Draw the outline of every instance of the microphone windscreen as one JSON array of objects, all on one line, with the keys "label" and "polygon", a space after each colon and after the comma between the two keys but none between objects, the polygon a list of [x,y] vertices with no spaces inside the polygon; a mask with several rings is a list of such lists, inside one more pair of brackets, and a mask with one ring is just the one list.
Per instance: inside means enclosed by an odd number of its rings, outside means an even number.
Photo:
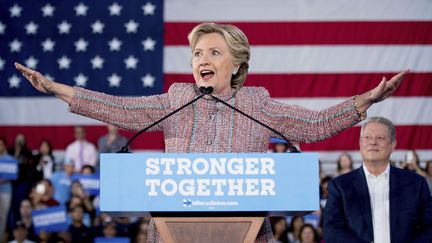
[{"label": "microphone windscreen", "polygon": [[201,86],[200,88],[199,86],[199,91],[203,94],[211,94],[213,91],[213,87],[211,86],[207,87]]}]

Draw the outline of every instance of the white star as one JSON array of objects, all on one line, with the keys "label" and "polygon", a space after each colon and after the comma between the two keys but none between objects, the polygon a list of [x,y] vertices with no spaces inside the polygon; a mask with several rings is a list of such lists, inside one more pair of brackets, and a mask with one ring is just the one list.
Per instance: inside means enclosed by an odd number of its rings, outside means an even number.
[{"label": "white star", "polygon": [[70,28],[73,26],[66,21],[62,21],[59,25],[56,26],[59,28],[59,34],[69,34],[70,30]]},{"label": "white star", "polygon": [[109,40],[108,44],[110,47],[110,51],[120,51],[120,50],[122,43],[122,42],[115,37],[110,41]]},{"label": "white star", "polygon": [[139,26],[139,24],[133,20],[129,20],[125,25],[126,29],[126,32],[129,33],[136,33],[137,29]]},{"label": "white star", "polygon": [[79,75],[75,77],[74,76],[75,85],[78,86],[85,87],[86,85],[86,83],[88,79],[86,76],[81,73],[79,73]]},{"label": "white star", "polygon": [[37,34],[38,25],[36,24],[32,21],[30,22],[26,25],[25,24],[26,34],[28,35],[33,34]]},{"label": "white star", "polygon": [[53,15],[53,13],[55,9],[53,6],[48,3],[49,4],[46,4],[43,8],[42,6],[41,10],[43,13],[43,17],[49,17],[47,16],[52,17]]},{"label": "white star", "polygon": [[98,20],[91,25],[92,31],[95,35],[95,33],[101,33],[99,34],[103,33],[104,25],[101,21]]},{"label": "white star", "polygon": [[76,42],[74,43],[76,48],[76,52],[82,51],[85,52],[87,48],[88,44],[89,43],[82,38],[81,38]]},{"label": "white star", "polygon": [[131,55],[126,59],[124,61],[126,65],[126,69],[136,69],[137,63],[138,63],[138,59]]},{"label": "white star", "polygon": [[69,69],[71,63],[71,59],[68,58],[68,57],[64,55],[59,59],[57,61],[59,65],[59,69]]},{"label": "white star", "polygon": [[122,78],[115,73],[112,74],[112,75],[108,77],[109,85],[111,87],[120,87],[120,83],[122,79]]},{"label": "white star", "polygon": [[143,86],[146,87],[153,87],[155,80],[155,78],[149,74],[148,73],[143,77],[141,79],[142,83],[143,81]]},{"label": "white star", "polygon": [[55,44],[55,42],[54,42],[50,39],[49,38],[47,39],[40,44],[43,46],[43,51],[45,52],[49,51],[53,51]]},{"label": "white star", "polygon": [[156,8],[156,6],[149,2],[146,3],[146,4],[142,6],[144,16],[145,15],[153,15]]},{"label": "white star", "polygon": [[10,48],[10,52],[19,52],[21,51],[22,43],[16,39],[13,40],[13,41],[9,43]]},{"label": "white star", "polygon": [[4,25],[1,21],[0,24],[0,34],[4,34],[5,33],[6,25]]},{"label": "white star", "polygon": [[97,55],[96,57],[95,55],[95,57],[91,59],[92,67],[94,69],[102,69],[103,67],[104,59],[103,59]]},{"label": "white star", "polygon": [[3,70],[5,63],[5,61],[4,60],[0,58],[0,71]]},{"label": "white star", "polygon": [[88,9],[88,7],[82,3],[79,3],[79,5],[75,6],[76,16],[86,16]]},{"label": "white star", "polygon": [[15,4],[9,9],[10,13],[10,17],[20,17],[21,15],[22,8],[19,5]]},{"label": "white star", "polygon": [[11,76],[8,80],[9,84],[9,88],[19,88],[19,85],[21,81],[19,77],[16,75]]},{"label": "white star", "polygon": [[36,69],[37,68],[38,60],[36,59],[32,56],[29,57],[29,58],[25,60],[25,62],[26,66],[32,69]]},{"label": "white star", "polygon": [[120,13],[122,9],[122,6],[120,5],[116,2],[113,3],[113,4],[108,7],[111,16],[120,16]]},{"label": "white star", "polygon": [[156,44],[156,41],[155,41],[149,37],[147,37],[143,42],[142,40],[142,44],[144,48],[144,51],[150,50],[153,51]]},{"label": "white star", "polygon": [[44,75],[47,79],[52,80],[54,80],[54,77],[49,74],[50,73],[48,73]]}]

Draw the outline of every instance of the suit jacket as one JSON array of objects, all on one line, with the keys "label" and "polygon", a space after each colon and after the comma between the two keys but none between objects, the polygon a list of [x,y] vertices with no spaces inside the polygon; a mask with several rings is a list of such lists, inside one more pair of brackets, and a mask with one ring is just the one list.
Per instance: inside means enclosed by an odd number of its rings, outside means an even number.
[{"label": "suit jacket", "polygon": [[[324,236],[326,243],[343,242],[373,242],[373,228],[370,198],[366,178],[362,167],[349,173],[335,178],[329,184],[328,191],[328,197],[324,213]],[[392,243],[420,242],[424,243],[428,242],[432,242],[432,198],[426,180],[422,177],[412,172],[390,166],[390,173],[389,207],[390,213],[390,238]]]}]

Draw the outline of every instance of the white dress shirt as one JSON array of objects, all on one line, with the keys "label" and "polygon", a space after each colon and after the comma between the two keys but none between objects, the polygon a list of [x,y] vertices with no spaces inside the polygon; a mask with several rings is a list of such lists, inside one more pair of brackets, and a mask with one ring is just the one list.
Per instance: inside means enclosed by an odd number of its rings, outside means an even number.
[{"label": "white dress shirt", "polygon": [[377,176],[374,175],[369,172],[363,163],[363,169],[365,174],[369,192],[372,214],[373,229],[374,241],[376,243],[390,243],[390,224],[389,201],[389,180],[390,166],[388,163],[387,167],[383,173]]},{"label": "white dress shirt", "polygon": [[67,146],[65,153],[65,162],[68,163],[72,162],[73,163],[75,167],[74,168],[76,172],[79,172],[84,165],[90,165],[94,167],[96,166],[98,159],[98,152],[95,146],[91,143],[87,141],[79,141],[77,140]]}]

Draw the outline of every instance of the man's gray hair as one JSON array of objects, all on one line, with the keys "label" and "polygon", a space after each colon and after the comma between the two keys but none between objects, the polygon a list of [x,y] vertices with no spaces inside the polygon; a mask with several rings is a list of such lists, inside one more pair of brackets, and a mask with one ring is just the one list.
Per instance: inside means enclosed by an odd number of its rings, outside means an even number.
[{"label": "man's gray hair", "polygon": [[366,126],[371,123],[378,123],[384,125],[388,128],[388,134],[391,142],[395,142],[396,140],[396,130],[394,125],[389,119],[382,117],[372,117],[362,124],[360,136],[363,134],[363,131]]}]

